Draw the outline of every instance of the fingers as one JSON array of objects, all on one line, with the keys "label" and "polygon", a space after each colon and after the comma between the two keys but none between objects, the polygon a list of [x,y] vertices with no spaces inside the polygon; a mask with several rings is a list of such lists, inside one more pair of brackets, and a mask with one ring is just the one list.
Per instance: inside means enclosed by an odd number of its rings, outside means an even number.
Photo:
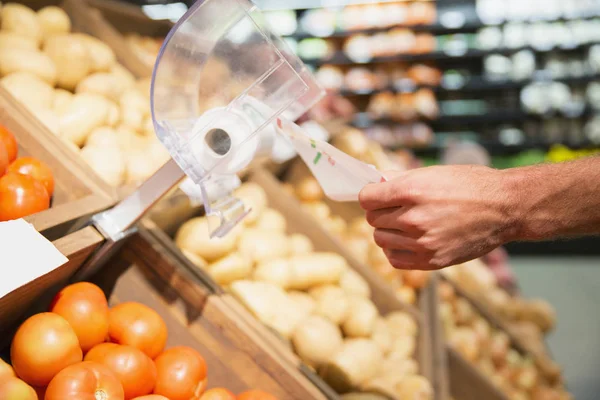
[{"label": "fingers", "polygon": [[410,203],[407,191],[402,186],[402,178],[395,178],[394,180],[385,182],[366,185],[359,194],[359,202],[362,208],[367,211],[396,207],[409,204]]},{"label": "fingers", "polygon": [[405,214],[411,209],[408,207],[395,207],[397,208],[382,209],[371,211],[367,211],[366,218],[368,223],[375,228],[384,229],[389,229],[401,231],[412,237],[418,237],[423,232],[415,226],[414,221],[410,221]]},{"label": "fingers", "polygon": [[405,270],[433,270],[438,268],[430,265],[430,258],[426,254],[420,253],[409,252],[405,250],[398,250],[386,249],[384,251],[391,265],[395,268]]},{"label": "fingers", "polygon": [[421,247],[418,243],[416,238],[407,236],[405,233],[400,231],[387,229],[376,229],[374,233],[374,240],[379,247],[389,250],[405,250],[413,252],[419,251]]}]

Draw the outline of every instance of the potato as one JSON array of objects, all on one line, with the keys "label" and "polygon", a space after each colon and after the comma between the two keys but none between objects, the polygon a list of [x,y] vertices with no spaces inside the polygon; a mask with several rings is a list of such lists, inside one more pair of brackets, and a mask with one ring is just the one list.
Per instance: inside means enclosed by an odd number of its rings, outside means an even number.
[{"label": "potato", "polygon": [[354,270],[348,267],[343,273],[340,279],[339,284],[341,288],[350,296],[357,296],[366,298],[370,298],[371,292],[369,285],[364,278],[360,275]]},{"label": "potato", "polygon": [[477,315],[473,307],[469,301],[463,298],[458,298],[454,304],[454,313],[456,320],[457,324],[462,325],[470,325],[473,320]]},{"label": "potato", "polygon": [[323,200],[324,196],[324,193],[317,179],[311,176],[306,177],[301,179],[295,184],[295,193],[298,198],[303,202],[315,202]]},{"label": "potato", "polygon": [[135,85],[136,89],[141,93],[148,98],[150,98],[151,84],[151,77],[147,77],[149,78],[144,78],[137,81]]},{"label": "potato", "polygon": [[66,90],[62,89],[54,89],[54,98],[52,108],[59,116],[63,114],[68,109],[70,105],[73,100],[74,95],[70,92]]},{"label": "potato", "polygon": [[56,66],[58,87],[72,91],[76,88],[77,84],[92,72],[92,62],[89,51],[83,42],[73,37],[73,35],[57,35],[49,38],[44,44],[43,50],[52,60]]},{"label": "potato", "polygon": [[57,77],[57,69],[52,59],[45,54],[37,50],[19,49],[5,49],[0,49],[0,75],[5,76],[12,73],[19,72],[29,72],[39,77],[50,85],[54,87]]},{"label": "potato", "polygon": [[235,281],[247,278],[252,272],[252,262],[247,258],[238,253],[233,253],[213,263],[208,266],[209,275],[218,283],[222,285],[227,285]]},{"label": "potato", "polygon": [[336,136],[332,141],[332,144],[339,149],[353,157],[360,159],[367,151],[369,147],[369,142],[366,136],[358,129],[351,128],[341,134]]},{"label": "potato", "polygon": [[69,17],[64,10],[56,6],[46,6],[37,11],[37,20],[41,28],[42,33],[44,37],[48,37],[52,35],[69,33],[71,30],[71,22]]},{"label": "potato", "polygon": [[393,342],[393,338],[392,333],[389,327],[384,319],[378,316],[374,325],[373,331],[371,335],[371,339],[381,348],[382,354],[387,355],[392,348]]},{"label": "potato", "polygon": [[109,73],[102,73],[98,72],[90,75],[81,80],[76,86],[75,93],[94,93],[105,97],[112,102],[118,102],[122,95],[124,88],[120,85],[120,81],[118,77]]},{"label": "potato", "polygon": [[[184,223],[179,229],[175,237],[175,243],[179,248],[193,253],[209,262],[213,262],[231,253],[235,248],[239,235],[239,231],[235,230],[222,238],[210,238],[209,225],[208,217],[196,217]],[[216,220],[211,222],[216,224]]]},{"label": "potato", "polygon": [[[142,118],[149,116],[151,112],[150,108],[150,104],[146,96],[139,92],[134,86],[123,91],[118,99],[119,106],[122,108],[126,108],[128,107],[138,111],[142,116]],[[112,74],[112,75],[119,79],[118,75]]]},{"label": "potato", "polygon": [[342,323],[342,328],[345,335],[351,337],[370,337],[374,329],[379,313],[376,307],[371,300],[363,298],[354,298],[350,300],[350,312],[348,316]]},{"label": "potato", "polygon": [[0,10],[0,19],[2,23],[2,31],[12,33],[29,38],[30,38],[39,44],[42,39],[42,28],[37,18],[37,14],[27,6],[15,3],[7,3]]},{"label": "potato", "polygon": [[424,377],[417,375],[413,375],[405,378],[398,383],[396,394],[399,399],[431,400],[434,398],[434,392],[431,383]]},{"label": "potato", "polygon": [[101,96],[88,93],[82,93],[74,96],[72,101],[62,115],[60,115],[60,123],[61,135],[81,147],[93,130],[106,124],[109,110],[109,102]]},{"label": "potato", "polygon": [[238,249],[242,254],[256,263],[261,263],[280,258],[286,257],[289,253],[289,244],[284,234],[274,233],[253,228],[249,228],[243,232],[239,240]]},{"label": "potato", "polygon": [[387,356],[383,362],[382,367],[382,371],[393,371],[393,373],[399,377],[403,377],[408,375],[412,375],[418,373],[418,364],[414,359],[410,359],[397,354],[391,351]]},{"label": "potato", "polygon": [[314,299],[308,294],[304,292],[295,291],[288,292],[288,296],[297,304],[298,308],[303,310],[308,315],[312,314],[316,308],[316,303]]},{"label": "potato", "polygon": [[308,315],[305,309],[298,307],[297,303],[287,296],[283,289],[271,284],[263,282],[253,282],[240,280],[232,283],[230,287],[233,294],[254,314],[264,323],[274,329],[285,338],[289,339],[297,327]]},{"label": "potato", "polygon": [[194,253],[191,252],[187,250],[181,250],[182,254],[184,254],[189,260],[193,265],[201,269],[206,270],[208,266],[208,263],[203,259]]},{"label": "potato", "polygon": [[341,236],[345,233],[347,229],[347,225],[344,219],[336,215],[332,215],[329,219],[324,221],[323,224],[326,229],[333,234],[337,236]]},{"label": "potato", "polygon": [[142,133],[143,123],[144,117],[142,112],[137,109],[130,106],[120,106],[120,114],[121,124],[139,133]]},{"label": "potato", "polygon": [[464,327],[457,327],[448,339],[449,345],[457,351],[470,362],[475,362],[479,356],[480,352],[480,347],[475,333],[472,329]]},{"label": "potato", "polygon": [[371,393],[377,393],[386,396],[386,399],[395,399],[396,387],[400,381],[403,377],[395,373],[395,371],[383,371],[387,373],[381,376],[377,376],[365,382],[361,385],[361,389],[366,392]]},{"label": "potato", "polygon": [[487,347],[491,336],[491,326],[487,321],[482,318],[477,318],[471,323],[472,327],[478,338],[479,343],[481,343],[483,347]]},{"label": "potato", "polygon": [[33,39],[29,37],[20,35],[13,33],[0,31],[0,50],[7,49],[21,49],[33,51],[38,51],[38,43]]},{"label": "potato", "polygon": [[26,107],[33,109],[44,109],[51,108],[54,98],[54,90],[49,84],[37,76],[33,74],[25,72],[17,72],[6,76],[0,80],[0,84],[14,97]]},{"label": "potato", "polygon": [[336,325],[340,325],[345,320],[346,320],[350,312],[350,303],[348,297],[342,289],[337,286],[331,285],[326,285],[312,289],[309,293],[316,302],[316,308],[313,312],[326,318]]},{"label": "potato", "polygon": [[425,271],[415,270],[406,270],[402,272],[402,276],[404,284],[416,290],[424,288],[428,284],[429,280],[429,272]]},{"label": "potato", "polygon": [[417,304],[416,303],[416,294],[415,289],[412,288],[407,286],[403,286],[396,289],[396,295],[399,300],[403,303],[413,305]]},{"label": "potato", "polygon": [[92,36],[82,33],[76,33],[71,35],[74,38],[82,43],[88,49],[91,62],[91,72],[107,72],[111,70],[116,63],[116,56],[113,50],[106,44],[100,40]]},{"label": "potato", "polygon": [[117,133],[121,150],[123,151],[127,151],[139,149],[144,149],[146,146],[146,138],[137,134],[136,132],[127,127],[119,124],[115,130]]},{"label": "potato", "polygon": [[369,260],[370,242],[366,239],[356,236],[351,236],[343,239],[344,243],[347,248],[358,261],[364,264],[369,264]]},{"label": "potato", "polygon": [[325,203],[321,202],[309,202],[307,203],[302,203],[302,208],[318,220],[320,221],[324,221],[328,220],[331,214],[331,210]]},{"label": "potato", "polygon": [[389,314],[385,317],[385,319],[394,337],[409,336],[418,336],[418,326],[414,318],[409,314],[405,312],[397,311]]},{"label": "potato", "polygon": [[260,217],[262,213],[267,207],[267,197],[264,189],[257,184],[252,182],[241,185],[234,193],[234,196],[242,201],[247,208],[253,210],[245,217],[244,224],[251,225],[255,223]]},{"label": "potato", "polygon": [[556,313],[553,307],[545,301],[541,300],[533,300],[528,302],[521,312],[520,319],[530,321],[537,325],[544,333],[548,332],[553,329],[556,324]]},{"label": "potato", "polygon": [[287,227],[286,219],[281,213],[276,210],[267,207],[264,211],[261,216],[258,220],[253,226],[253,228],[280,234],[285,234]]},{"label": "potato", "polygon": [[489,351],[491,359],[498,365],[504,363],[506,359],[508,353],[510,349],[510,339],[508,335],[503,332],[497,331],[492,333],[490,340],[488,351]]},{"label": "potato", "polygon": [[284,289],[289,287],[292,277],[292,272],[290,263],[287,259],[283,259],[276,259],[265,262],[258,265],[253,274],[253,279],[256,281],[268,282],[276,285]]},{"label": "potato", "polygon": [[290,250],[290,255],[303,255],[314,252],[314,248],[311,240],[307,236],[300,234],[293,234],[288,237]]},{"label": "potato", "polygon": [[108,127],[101,127],[93,130],[86,140],[85,146],[94,146],[119,148],[119,144],[116,132],[112,129]]},{"label": "potato", "polygon": [[389,396],[370,393],[348,393],[340,396],[340,400],[390,400]]},{"label": "potato", "polygon": [[392,343],[391,351],[396,357],[406,359],[410,358],[414,355],[416,348],[416,340],[415,336],[402,336],[394,339]]},{"label": "potato", "polygon": [[323,365],[319,372],[325,381],[335,390],[339,393],[344,393],[359,388],[361,384],[378,375],[383,361],[383,356],[377,344],[368,339],[360,338],[346,340],[340,350],[335,354],[331,360]]},{"label": "potato", "polygon": [[31,110],[40,122],[50,131],[56,135],[60,135],[60,121],[59,117],[52,109],[46,108],[32,108]]},{"label": "potato", "polygon": [[342,274],[348,267],[344,258],[334,253],[314,253],[305,255],[297,255],[290,258],[290,262],[292,267],[292,280],[290,285],[290,289],[307,290],[317,286],[329,284],[334,284],[338,282]]},{"label": "potato", "polygon": [[330,360],[341,348],[343,344],[343,338],[338,326],[322,316],[311,316],[298,325],[292,336],[292,341],[295,351],[306,364],[315,368]]},{"label": "potato", "polygon": [[86,147],[81,150],[81,155],[84,161],[89,164],[92,169],[105,181],[110,185],[116,187],[120,186],[123,182],[125,174],[125,164],[124,157],[119,149],[111,148],[113,147],[93,146]]},{"label": "potato", "polygon": [[142,134],[148,136],[154,136],[156,133],[154,127],[154,123],[151,117],[149,116],[144,119],[142,126]]},{"label": "potato", "polygon": [[[120,82],[120,86],[124,88],[126,92],[130,87],[137,91],[140,91],[136,87],[136,80],[133,74],[126,69],[126,68],[119,64],[115,62],[111,67],[109,71],[111,74],[118,78]],[[147,102],[148,101],[147,96],[145,96]]]},{"label": "potato", "polygon": [[109,110],[107,120],[107,124],[109,127],[113,127],[113,128],[120,124],[121,120],[120,110],[116,104],[112,102],[110,102],[109,106]]},{"label": "potato", "polygon": [[374,232],[374,228],[367,222],[366,218],[362,217],[358,217],[351,222],[349,226],[349,232],[354,235],[361,237],[368,238],[372,238]]}]

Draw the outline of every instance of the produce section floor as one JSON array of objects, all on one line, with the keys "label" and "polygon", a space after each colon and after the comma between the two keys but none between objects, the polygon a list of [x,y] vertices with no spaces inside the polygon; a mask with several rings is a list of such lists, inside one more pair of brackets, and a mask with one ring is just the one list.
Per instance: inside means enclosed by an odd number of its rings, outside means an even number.
[{"label": "produce section floor", "polygon": [[600,257],[515,257],[511,257],[511,263],[517,276],[523,293],[528,297],[540,297],[546,299],[556,308],[558,325],[556,330],[550,334],[548,341],[553,356],[563,367],[568,387],[576,400],[598,400],[600,390]]}]

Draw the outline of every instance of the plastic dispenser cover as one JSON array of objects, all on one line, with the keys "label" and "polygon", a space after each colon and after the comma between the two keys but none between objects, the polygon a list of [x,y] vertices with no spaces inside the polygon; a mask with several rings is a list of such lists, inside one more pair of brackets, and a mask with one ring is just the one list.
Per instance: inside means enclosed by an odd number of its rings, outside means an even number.
[{"label": "plastic dispenser cover", "polygon": [[[212,236],[224,236],[249,212],[241,201],[233,197],[233,191],[239,183],[236,174],[249,165],[254,158],[266,156],[277,159],[278,149],[292,145],[313,171],[328,196],[342,200],[354,199],[364,184],[381,180],[381,175],[375,170],[337,150],[325,142],[313,140],[293,122],[321,99],[323,92],[304,64],[290,51],[282,40],[270,32],[263,17],[254,5],[246,0],[206,0],[196,2],[173,28],[166,38],[156,62],[152,80],[151,95],[153,119],[158,137],[176,162],[200,190],[207,214],[218,216],[219,225],[210,227]],[[339,171],[348,163],[362,171]],[[331,174],[345,174],[345,180]]]}]

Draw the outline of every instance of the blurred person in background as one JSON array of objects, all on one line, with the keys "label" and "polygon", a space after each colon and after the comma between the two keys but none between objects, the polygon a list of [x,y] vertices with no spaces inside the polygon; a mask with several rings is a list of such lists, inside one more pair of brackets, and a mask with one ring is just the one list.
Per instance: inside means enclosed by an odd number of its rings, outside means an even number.
[{"label": "blurred person in background", "polygon": [[369,222],[376,229],[374,235],[376,243],[383,248],[390,262],[395,268],[408,269],[435,270],[458,264],[484,256],[505,243],[516,241],[537,241],[600,234],[600,155],[560,164],[544,164],[526,167],[497,170],[483,165],[444,165],[383,174],[388,178],[387,182],[367,185],[360,194],[359,199]]}]

